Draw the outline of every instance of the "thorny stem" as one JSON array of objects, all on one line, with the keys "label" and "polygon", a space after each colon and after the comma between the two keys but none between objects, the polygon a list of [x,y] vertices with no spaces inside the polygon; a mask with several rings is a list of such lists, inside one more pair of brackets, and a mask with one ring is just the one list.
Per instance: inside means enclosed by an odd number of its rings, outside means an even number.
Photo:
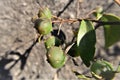
[{"label": "thorny stem", "polygon": [[84,19],[64,19],[59,17],[53,16],[53,19],[56,19],[51,22],[54,23],[62,23],[60,22],[65,23],[70,23],[79,22],[83,20],[87,20],[97,23],[97,26],[95,26],[95,30],[96,29],[102,25],[120,25],[120,21],[115,21],[109,22],[111,21],[107,22],[109,21],[103,21],[92,19],[87,18],[89,19],[85,18],[87,19],[82,18]]}]

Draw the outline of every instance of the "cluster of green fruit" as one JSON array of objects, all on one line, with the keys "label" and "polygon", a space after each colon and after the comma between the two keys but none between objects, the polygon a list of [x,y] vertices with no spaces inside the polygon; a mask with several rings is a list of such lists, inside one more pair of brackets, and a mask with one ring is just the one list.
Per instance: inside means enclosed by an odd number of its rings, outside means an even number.
[{"label": "cluster of green fruit", "polygon": [[[47,54],[47,60],[52,67],[54,68],[58,68],[62,67],[65,63],[66,59],[66,56],[64,52],[61,47],[61,40],[60,39],[56,37],[51,35],[50,37],[45,40],[45,46],[47,51],[46,56]],[[51,33],[53,31],[51,17],[52,19],[52,16],[51,11],[47,8],[43,8],[39,10],[38,15],[38,19],[35,20],[35,27],[37,31],[40,35],[44,36]]]},{"label": "cluster of green fruit", "polygon": [[45,45],[47,50],[47,55],[48,61],[51,65],[51,66],[55,68],[59,68],[63,66],[64,65],[66,60],[66,56],[60,45],[61,43],[61,42],[57,37],[53,36],[52,36],[45,41]]}]

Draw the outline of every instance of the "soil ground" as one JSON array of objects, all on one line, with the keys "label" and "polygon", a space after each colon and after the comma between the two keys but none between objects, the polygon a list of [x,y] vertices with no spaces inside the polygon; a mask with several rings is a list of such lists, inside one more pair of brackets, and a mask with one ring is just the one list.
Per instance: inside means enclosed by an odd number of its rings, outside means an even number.
[{"label": "soil ground", "polygon": [[[70,59],[66,62],[65,66],[59,70],[54,69],[50,66],[46,60],[46,50],[43,42],[39,43],[33,43],[36,33],[35,29],[33,28],[34,24],[31,22],[31,18],[38,13],[39,8],[39,4],[42,6],[47,6],[51,10],[53,15],[59,15],[59,17],[66,18],[84,18],[90,11],[99,6],[103,7],[104,8],[106,13],[113,13],[119,16],[120,16],[120,8],[117,4],[112,1],[114,0],[0,0],[0,80],[54,80],[78,80],[76,76],[73,74],[72,70],[77,70],[79,73],[88,75],[89,69],[84,66],[79,58],[76,58],[75,60],[79,66],[75,66],[72,60]],[[107,60],[114,64],[114,68],[115,67],[119,64],[120,58],[120,44],[119,42],[114,45],[107,50],[105,50],[100,46],[103,46],[103,35],[102,28],[98,28],[100,29],[96,30],[97,36],[97,45],[96,56],[103,59]],[[77,27],[75,26],[79,24],[75,24],[71,25],[69,24],[64,24],[61,29],[65,33],[67,42],[71,40],[73,35],[71,31],[72,30],[71,26]],[[115,80],[119,80],[120,78],[120,74],[116,74]],[[82,1],[81,3],[79,2]]]}]

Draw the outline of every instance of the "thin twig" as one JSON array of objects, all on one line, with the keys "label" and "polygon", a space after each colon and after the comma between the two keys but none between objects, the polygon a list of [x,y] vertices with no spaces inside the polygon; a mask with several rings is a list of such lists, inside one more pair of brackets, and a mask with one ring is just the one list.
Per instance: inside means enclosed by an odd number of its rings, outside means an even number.
[{"label": "thin twig", "polygon": [[73,23],[79,21],[79,22],[83,20],[87,20],[97,23],[97,26],[96,24],[95,29],[99,28],[101,25],[120,25],[120,21],[102,21],[94,19],[89,19],[85,18],[81,19],[65,19],[55,16],[53,18],[57,19],[51,22],[54,23],[63,23],[61,24],[66,23]]},{"label": "thin twig", "polygon": [[64,23],[68,22],[66,23],[71,23],[84,20],[88,20],[99,24],[102,25],[120,25],[120,21],[103,21],[92,19],[83,19],[85,18],[81,19],[63,19],[59,17],[56,17],[54,16],[57,20],[51,22],[56,23],[62,23],[60,22]]},{"label": "thin twig", "polygon": [[[84,20],[88,20],[93,22],[98,23],[101,25],[120,25],[120,21],[108,21],[110,22],[106,21],[102,21],[94,19],[83,19],[85,18],[81,19],[67,19],[57,18],[59,19],[51,22],[56,23],[62,23],[60,22],[65,23],[67,23],[65,22],[71,23]],[[63,20],[58,20],[61,19]]]}]

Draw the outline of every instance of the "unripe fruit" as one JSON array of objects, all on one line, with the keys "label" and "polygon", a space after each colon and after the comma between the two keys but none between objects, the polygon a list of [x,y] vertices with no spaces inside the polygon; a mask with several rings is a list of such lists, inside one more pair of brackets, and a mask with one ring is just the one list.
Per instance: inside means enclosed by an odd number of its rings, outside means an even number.
[{"label": "unripe fruit", "polygon": [[59,46],[61,43],[60,39],[58,39],[58,38],[54,36],[50,36],[45,42],[45,47],[48,49],[53,46]]},{"label": "unripe fruit", "polygon": [[36,19],[35,26],[36,30],[37,28],[38,33],[42,34],[43,35],[49,34],[52,30],[52,24],[50,20],[48,19],[38,19],[37,21]]},{"label": "unripe fruit", "polygon": [[81,55],[80,54],[79,48],[76,43],[70,48],[70,50],[68,52],[69,55],[73,57],[77,57]]},{"label": "unripe fruit", "polygon": [[44,18],[51,19],[52,17],[51,11],[47,8],[43,8],[39,10],[38,15],[39,18]]},{"label": "unripe fruit", "polygon": [[66,58],[66,57],[62,49],[60,48],[62,47],[56,47],[54,46],[52,47],[48,50],[47,55],[48,61],[53,68],[60,68],[65,64]]}]

